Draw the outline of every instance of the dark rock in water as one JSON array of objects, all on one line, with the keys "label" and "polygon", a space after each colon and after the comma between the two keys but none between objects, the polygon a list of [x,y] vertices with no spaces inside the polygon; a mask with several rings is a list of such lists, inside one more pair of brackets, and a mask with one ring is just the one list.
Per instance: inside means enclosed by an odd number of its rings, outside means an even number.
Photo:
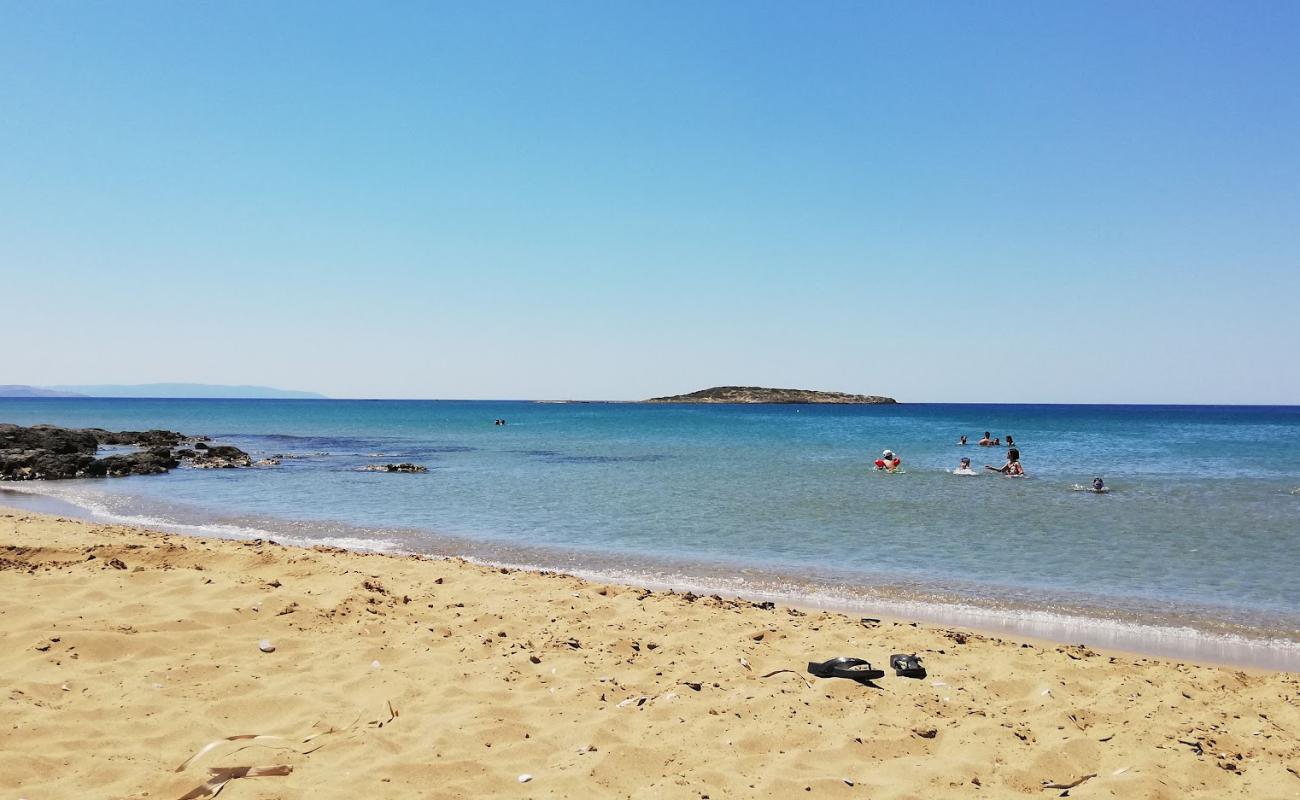
[{"label": "dark rock in water", "polygon": [[233,446],[207,446],[200,442],[194,446],[200,451],[186,461],[189,466],[194,468],[217,469],[248,467],[252,465],[251,457],[245,452]]},{"label": "dark rock in water", "polygon": [[95,460],[94,455],[98,445],[94,436],[86,432],[42,425],[26,428],[10,424],[0,424],[0,480],[33,480],[71,478],[86,470]]},{"label": "dark rock in water", "polygon": [[411,463],[401,463],[399,464],[367,465],[361,468],[357,471],[378,472],[417,473],[428,473],[427,467]]},{"label": "dark rock in water", "polygon": [[148,450],[127,454],[110,456],[95,460],[85,471],[86,477],[121,477],[129,475],[140,475],[164,473],[180,464],[168,447],[159,447]]},{"label": "dark rock in water", "polygon": [[162,430],[112,432],[96,428],[91,428],[83,431],[94,436],[100,445],[131,445],[143,447],[174,447],[187,439],[184,435],[177,432]]},{"label": "dark rock in water", "polygon": [[[82,477],[116,477],[167,472],[185,459],[194,466],[210,468],[246,467],[251,465],[251,459],[240,449],[227,446],[209,447],[200,443],[203,453],[185,448],[172,450],[178,444],[203,438],[190,439],[179,433],[161,430],[113,432],[95,428],[81,430],[42,425],[27,427],[0,423],[0,480],[52,480]],[[131,445],[141,447],[141,451],[96,458],[99,445]]]},{"label": "dark rock in water", "polygon": [[41,450],[0,450],[0,481],[59,479],[79,477],[97,461],[93,455],[82,453],[67,454]]},{"label": "dark rock in water", "polygon": [[97,447],[97,439],[91,432],[44,425],[39,425],[26,428],[11,424],[0,424],[0,451],[17,450],[42,450],[60,454],[84,453],[93,454]]}]

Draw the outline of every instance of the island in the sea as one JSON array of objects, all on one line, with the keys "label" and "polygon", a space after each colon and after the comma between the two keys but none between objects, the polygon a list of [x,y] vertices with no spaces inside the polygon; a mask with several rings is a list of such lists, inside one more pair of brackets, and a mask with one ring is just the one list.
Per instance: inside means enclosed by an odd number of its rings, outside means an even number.
[{"label": "island in the sea", "polygon": [[893,404],[898,401],[891,397],[796,389],[732,386],[719,386],[680,395],[652,398],[644,402],[657,403],[738,403],[761,404]]}]

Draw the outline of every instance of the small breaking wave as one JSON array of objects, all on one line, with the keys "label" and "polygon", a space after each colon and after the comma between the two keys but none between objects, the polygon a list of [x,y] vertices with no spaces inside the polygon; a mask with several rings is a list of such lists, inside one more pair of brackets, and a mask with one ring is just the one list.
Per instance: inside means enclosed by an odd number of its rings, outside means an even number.
[{"label": "small breaking wave", "polygon": [[306,547],[322,545],[364,552],[389,553],[401,552],[401,545],[395,541],[348,536],[305,536],[273,524],[265,526],[222,522],[183,522],[166,513],[123,510],[114,506],[110,498],[85,491],[58,489],[51,491],[49,486],[36,486],[4,486],[0,491],[0,500],[18,499],[15,495],[30,498],[33,502],[23,503],[35,511],[61,514],[90,521],[143,527],[179,534],[245,541],[257,539],[273,539],[282,544]]}]

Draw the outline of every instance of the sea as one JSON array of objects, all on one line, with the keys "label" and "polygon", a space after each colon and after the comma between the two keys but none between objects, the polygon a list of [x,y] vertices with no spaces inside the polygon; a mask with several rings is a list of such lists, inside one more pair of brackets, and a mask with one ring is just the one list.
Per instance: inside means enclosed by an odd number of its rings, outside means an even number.
[{"label": "sea", "polygon": [[[280,465],[232,470],[178,469],[161,476],[0,484],[0,504],[108,522],[135,523],[188,534],[472,559],[486,563],[563,571],[600,580],[939,624],[1022,637],[1212,663],[1300,671],[1300,407],[945,404],[851,405],[703,405],[497,401],[50,399],[0,399],[0,422],[132,430],[161,428],[208,436]],[[952,475],[963,455],[979,467],[1005,463],[1005,448],[975,445],[985,431],[1017,443],[1028,477]],[[422,474],[365,472],[365,465],[403,462],[427,466]],[[872,463],[887,448],[902,457],[901,473],[879,473]],[[1104,477],[1107,494],[1079,491]]]}]

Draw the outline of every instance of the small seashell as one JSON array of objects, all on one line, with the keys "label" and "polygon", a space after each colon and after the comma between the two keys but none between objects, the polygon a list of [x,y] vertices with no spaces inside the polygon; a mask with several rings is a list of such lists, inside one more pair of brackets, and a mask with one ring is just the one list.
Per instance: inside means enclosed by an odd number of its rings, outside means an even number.
[{"label": "small seashell", "polygon": [[369,666],[373,669],[378,669],[382,666],[378,660],[373,660]]},{"label": "small seashell", "polygon": [[276,649],[274,644],[268,640],[264,639],[259,642],[259,649],[265,653],[273,653]]},{"label": "small seashell", "polygon": [[526,773],[519,775],[518,780],[519,783],[523,784],[531,781],[533,777],[531,774]]},{"label": "small seashell", "polygon": [[850,779],[846,778],[842,778],[843,781],[846,785],[851,787],[855,785],[854,781]]}]

